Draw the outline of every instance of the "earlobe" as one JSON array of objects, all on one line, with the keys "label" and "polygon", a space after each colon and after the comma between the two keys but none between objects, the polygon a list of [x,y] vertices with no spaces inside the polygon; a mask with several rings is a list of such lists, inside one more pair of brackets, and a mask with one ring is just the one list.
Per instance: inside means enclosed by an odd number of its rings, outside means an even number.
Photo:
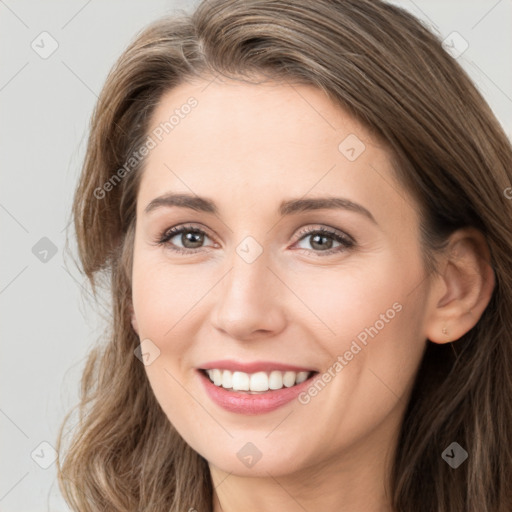
[{"label": "earlobe", "polygon": [[495,284],[495,276],[490,261],[490,252],[485,238],[481,232],[473,228],[466,228],[457,231],[450,237],[436,285],[432,287],[426,333],[427,338],[432,342],[441,344],[457,340],[475,326],[489,303]]}]

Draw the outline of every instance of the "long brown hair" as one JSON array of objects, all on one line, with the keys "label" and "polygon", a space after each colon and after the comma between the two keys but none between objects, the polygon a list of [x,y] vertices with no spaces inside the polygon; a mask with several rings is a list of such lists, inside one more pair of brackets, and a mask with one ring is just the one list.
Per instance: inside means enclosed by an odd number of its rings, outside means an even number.
[{"label": "long brown hair", "polygon": [[[393,506],[397,512],[509,512],[512,508],[512,204],[511,199],[512,147],[496,118],[461,66],[443,50],[440,40],[410,14],[400,8],[374,0],[205,0],[193,14],[162,18],[149,26],[134,39],[110,72],[93,114],[85,160],[74,200],[73,213],[81,266],[96,293],[98,283],[111,292],[112,317],[103,341],[91,352],[83,374],[78,422],[64,456],[64,424],[58,439],[60,487],[70,506],[77,511],[211,511],[213,491],[207,461],[188,446],[171,425],[152,393],[142,364],[133,354],[140,341],[130,325],[131,269],[137,191],[143,160],[122,174],[118,172],[147,137],[148,121],[163,94],[188,78],[222,76],[247,80],[260,76],[316,86],[385,142],[395,162],[396,174],[420,207],[426,268],[436,271],[432,256],[455,229],[473,225],[485,235],[490,251],[496,284],[489,304],[476,326],[451,345],[428,343],[404,418],[390,479]],[[440,455],[452,442],[457,442],[470,454],[465,463],[453,470]]]}]

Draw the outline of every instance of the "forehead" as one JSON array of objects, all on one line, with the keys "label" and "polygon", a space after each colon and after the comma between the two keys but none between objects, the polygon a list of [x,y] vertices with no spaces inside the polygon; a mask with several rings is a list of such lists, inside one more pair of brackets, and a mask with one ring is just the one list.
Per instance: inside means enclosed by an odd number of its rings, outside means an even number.
[{"label": "forehead", "polygon": [[[151,130],[161,129],[163,138],[180,138],[180,132],[185,137],[200,126],[202,132],[195,135],[206,137],[214,136],[217,142],[226,142],[226,136],[243,144],[242,148],[247,152],[257,153],[263,143],[267,149],[271,145],[301,143],[302,154],[310,150],[314,151],[320,145],[338,152],[339,136],[352,134],[374,145],[383,145],[371,136],[367,129],[350,116],[339,106],[334,104],[321,89],[311,86],[268,81],[256,84],[230,80],[196,81],[183,83],[164,94],[154,112],[150,125]],[[190,102],[196,105],[189,108]]]},{"label": "forehead", "polygon": [[164,94],[152,116],[148,132],[155,143],[146,160],[139,193],[143,209],[153,197],[169,191],[193,193],[203,196],[218,196],[220,201],[244,196],[246,205],[265,207],[265,202],[276,203],[286,197],[310,196],[337,193],[379,209],[384,209],[405,194],[393,176],[388,150],[359,123],[331,101],[323,91],[312,86],[273,82],[254,84],[235,81],[207,81],[185,82]]}]

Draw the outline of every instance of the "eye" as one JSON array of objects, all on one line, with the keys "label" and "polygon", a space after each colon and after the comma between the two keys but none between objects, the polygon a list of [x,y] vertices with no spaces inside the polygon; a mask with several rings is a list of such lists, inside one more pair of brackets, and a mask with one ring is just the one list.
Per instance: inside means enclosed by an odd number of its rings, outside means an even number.
[{"label": "eye", "polygon": [[[206,239],[210,239],[205,231],[193,226],[178,226],[167,230],[159,236],[156,242],[160,245],[167,245],[172,250],[178,253],[183,253],[187,254],[197,252],[198,248],[199,250]],[[180,243],[182,244],[182,246],[176,245]],[[174,242],[173,239],[177,239]]]},{"label": "eye", "polygon": [[[297,243],[304,241],[307,241],[312,249],[299,248],[302,250],[306,250],[308,253],[313,252],[319,256],[323,256],[344,251],[354,246],[356,241],[350,236],[340,231],[328,229],[329,228],[319,228],[311,227],[299,233],[300,238]],[[339,246],[333,246],[336,242]]]},{"label": "eye", "polygon": [[[327,228],[310,227],[300,232],[297,236],[299,237],[295,245],[302,241],[309,240],[310,248],[299,247],[299,250],[309,253],[313,252],[318,256],[328,255],[341,252],[355,246],[355,240],[350,236],[340,231]],[[192,254],[204,249],[205,240],[210,238],[205,231],[192,225],[183,225],[168,229],[159,235],[156,241],[158,245],[166,246],[171,250],[180,254]]]}]

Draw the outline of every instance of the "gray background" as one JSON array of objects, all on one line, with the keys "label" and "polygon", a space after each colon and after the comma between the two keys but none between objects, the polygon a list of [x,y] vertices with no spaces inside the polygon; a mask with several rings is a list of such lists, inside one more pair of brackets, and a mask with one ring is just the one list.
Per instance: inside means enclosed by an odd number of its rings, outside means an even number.
[{"label": "gray background", "polygon": [[[83,159],[90,115],[110,67],[136,33],[155,18],[178,9],[192,9],[197,1],[76,1],[56,1],[0,0],[0,145],[2,168],[0,192],[0,213],[2,260],[0,267],[1,346],[0,371],[0,512],[69,511],[59,494],[51,449],[64,414],[77,402],[79,380],[87,352],[101,332],[105,305],[92,307],[87,286],[65,251],[66,229],[70,216],[71,199]],[[419,0],[397,0],[392,2],[408,9],[444,38],[456,31],[469,43],[468,49],[458,58],[486,98],[510,137],[512,133],[512,0],[447,1]],[[51,49],[52,39],[59,47],[47,59],[40,56]],[[74,239],[71,231],[71,248],[74,253]],[[39,36],[44,30],[52,36]]]}]

